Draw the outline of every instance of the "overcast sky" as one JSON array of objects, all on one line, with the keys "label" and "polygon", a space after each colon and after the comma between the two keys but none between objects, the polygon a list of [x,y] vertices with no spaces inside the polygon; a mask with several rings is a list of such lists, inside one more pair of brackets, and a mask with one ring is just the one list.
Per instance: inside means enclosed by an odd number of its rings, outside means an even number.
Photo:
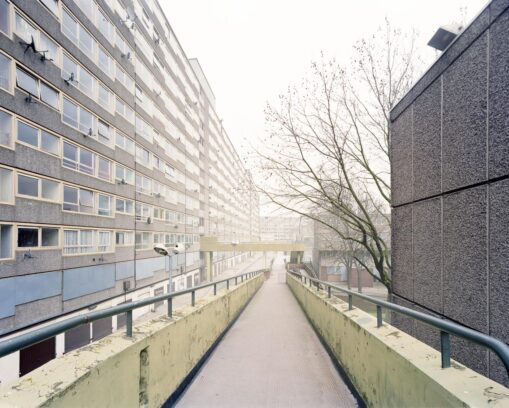
[{"label": "overcast sky", "polygon": [[425,45],[438,26],[453,22],[470,21],[486,5],[486,0],[359,0],[353,1],[325,0],[159,0],[188,58],[197,57],[216,96],[217,110],[232,141],[241,154],[246,145],[243,138],[255,141],[264,130],[264,108],[267,102],[274,101],[290,84],[299,82],[308,71],[312,61],[318,59],[322,50],[326,56],[347,62],[355,41],[374,32],[387,16],[394,26],[409,30],[413,27],[419,31],[420,37],[417,45],[428,64],[435,58],[435,52]]}]

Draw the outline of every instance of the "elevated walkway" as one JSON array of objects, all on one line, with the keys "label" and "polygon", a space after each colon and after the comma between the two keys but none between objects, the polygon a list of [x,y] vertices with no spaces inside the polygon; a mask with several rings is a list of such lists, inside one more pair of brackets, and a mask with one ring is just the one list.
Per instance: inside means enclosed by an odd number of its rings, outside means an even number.
[{"label": "elevated walkway", "polygon": [[272,407],[278,406],[307,407],[358,407],[358,403],[338,373],[330,358],[285,282],[285,269],[280,256],[276,261],[270,278],[262,287],[207,361],[177,404],[177,407]]}]

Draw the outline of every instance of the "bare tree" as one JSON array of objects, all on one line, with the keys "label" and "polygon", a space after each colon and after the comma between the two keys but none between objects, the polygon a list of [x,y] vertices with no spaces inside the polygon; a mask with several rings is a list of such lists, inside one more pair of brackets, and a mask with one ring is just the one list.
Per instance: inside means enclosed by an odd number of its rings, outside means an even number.
[{"label": "bare tree", "polygon": [[343,67],[334,60],[326,62],[323,56],[321,62],[312,64],[312,74],[298,86],[291,88],[281,97],[279,107],[267,106],[266,119],[270,132],[262,147],[254,149],[265,181],[259,185],[260,190],[270,202],[321,223],[336,232],[338,238],[360,246],[369,256],[369,262],[363,257],[354,255],[355,262],[384,284],[391,294],[390,231],[390,215],[389,112],[399,98],[409,89],[414,77],[414,33],[408,35],[394,29],[388,21],[371,38],[360,41],[354,48],[354,57],[348,67]]}]

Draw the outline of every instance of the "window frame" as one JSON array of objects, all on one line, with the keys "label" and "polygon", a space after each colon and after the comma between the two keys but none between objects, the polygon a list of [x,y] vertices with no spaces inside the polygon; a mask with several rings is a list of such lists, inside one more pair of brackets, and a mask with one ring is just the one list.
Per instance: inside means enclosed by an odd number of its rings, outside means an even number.
[{"label": "window frame", "polygon": [[[42,201],[52,203],[60,203],[62,191],[61,182],[47,177],[42,176],[38,174],[34,175],[30,173],[26,173],[21,171],[16,171],[15,186],[15,196],[21,198]],[[19,193],[19,176],[37,180],[37,197],[25,194]],[[57,185],[56,198],[53,199],[45,198],[42,195],[43,187],[42,186],[43,180],[46,180]]]},{"label": "window frame", "polygon": [[[53,250],[60,249],[60,243],[61,239],[60,234],[60,229],[58,226],[44,225],[37,225],[20,223],[16,225],[15,250],[14,252],[19,251],[49,250]],[[37,246],[19,246],[19,229],[24,229],[28,229],[37,230]],[[42,229],[49,229],[57,231],[57,245],[42,246]]]}]

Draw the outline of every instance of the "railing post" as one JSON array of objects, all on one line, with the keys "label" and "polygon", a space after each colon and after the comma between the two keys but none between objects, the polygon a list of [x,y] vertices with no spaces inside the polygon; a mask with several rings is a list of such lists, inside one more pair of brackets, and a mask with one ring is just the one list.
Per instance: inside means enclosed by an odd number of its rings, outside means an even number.
[{"label": "railing post", "polygon": [[449,333],[442,331],[440,332],[441,348],[441,360],[442,368],[448,368],[451,366],[450,359],[450,338]]},{"label": "railing post", "polygon": [[229,279],[227,279],[226,282],[226,289],[229,290]]},{"label": "railing post", "polygon": [[174,298],[168,298],[167,309],[167,313],[169,318],[172,318],[172,310],[173,312],[172,303],[172,299]]},{"label": "railing post", "polygon": [[126,312],[126,334],[128,337],[132,337],[132,329],[133,321],[132,310],[130,310]]},{"label": "railing post", "polygon": [[194,306],[195,306],[195,293],[194,289],[191,293],[191,305]]},{"label": "railing post", "polygon": [[245,281],[244,280],[244,275],[241,275],[241,282]]},{"label": "railing post", "polygon": [[350,293],[348,296],[348,310],[352,310],[353,308],[353,297]]},{"label": "railing post", "polygon": [[214,297],[217,293],[217,285],[215,284],[213,285],[214,293],[213,291],[214,295]]},{"label": "railing post", "polygon": [[382,314],[382,307],[378,305],[376,306],[377,320],[377,327],[379,328],[383,325]]},{"label": "railing post", "polygon": [[237,285],[238,284],[237,279],[237,277],[235,277],[235,285]]},{"label": "railing post", "polygon": [[313,280],[309,279],[309,286],[312,287],[312,281]]},{"label": "railing post", "polygon": [[328,298],[331,298],[331,286],[328,286]]},{"label": "railing post", "polygon": [[317,281],[316,283],[316,290],[319,291],[320,289],[320,285]]}]

